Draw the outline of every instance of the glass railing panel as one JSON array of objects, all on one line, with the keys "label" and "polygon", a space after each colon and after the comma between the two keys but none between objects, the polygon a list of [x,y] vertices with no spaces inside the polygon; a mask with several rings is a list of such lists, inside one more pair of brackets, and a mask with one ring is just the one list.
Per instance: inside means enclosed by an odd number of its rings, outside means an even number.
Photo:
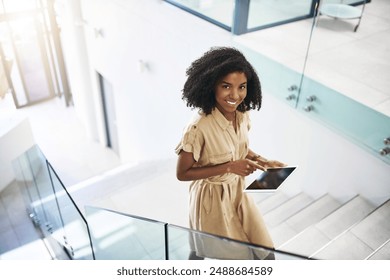
[{"label": "glass railing panel", "polygon": [[[345,4],[352,5],[363,4],[364,0],[321,0],[322,4]],[[367,0],[366,3],[371,2]]]},{"label": "glass railing panel", "polygon": [[[57,233],[62,231],[62,226],[60,214],[56,201],[54,192],[48,170],[47,166],[47,162],[45,157],[37,145],[26,152],[26,154],[34,180],[35,187],[39,196],[39,200],[34,200],[34,205],[38,204],[42,205],[44,224],[41,225],[41,229],[46,236],[55,232]],[[61,232],[61,237],[63,234]]]},{"label": "glass railing panel", "polygon": [[[25,152],[13,161],[12,163],[15,175],[16,181],[21,188],[23,197],[25,202],[28,213],[32,219],[35,224],[39,226],[44,228],[47,220],[45,214],[40,195],[39,190],[36,184],[36,177],[34,173],[34,170],[40,169],[33,166],[28,156],[28,152]],[[30,150],[35,148],[33,146]]]},{"label": "glass railing panel", "polygon": [[[288,260],[300,260],[307,259],[306,257],[279,251],[277,251],[264,247],[253,245],[247,243],[241,242],[226,238],[222,238],[214,235],[204,233],[173,225],[168,225],[168,255],[170,260],[183,260],[194,259],[193,255],[195,251],[197,256],[204,259],[218,259],[241,260],[249,260],[256,259],[261,260],[265,259]],[[190,253],[192,256],[190,259]]]},{"label": "glass railing panel", "polygon": [[42,232],[46,237],[53,236],[55,240],[63,241],[64,235],[61,218],[48,170],[47,166],[46,159],[38,146],[35,145],[15,160],[13,164],[17,182],[22,189],[23,198],[24,198],[27,209],[34,223],[39,226]]},{"label": "glass railing panel", "polygon": [[390,127],[390,117],[389,117],[346,96],[309,78],[305,77],[302,84],[302,88],[298,108],[300,110],[309,116],[336,130],[339,133],[345,136],[384,161],[390,163],[390,157],[385,155],[381,155],[381,151],[387,147],[383,140],[389,137]]},{"label": "glass railing panel", "polygon": [[63,229],[63,237],[62,234],[62,230],[58,232],[52,232],[57,241],[61,243],[71,258],[75,260],[87,260],[94,259],[89,234],[89,229],[87,223],[82,214],[57,175],[51,165],[47,163],[52,184],[54,189],[56,202],[61,212],[61,221]]},{"label": "glass railing panel", "polygon": [[165,235],[165,230],[166,224],[161,222],[104,209],[87,206],[85,208],[86,216],[90,229],[93,248],[96,260],[117,260],[121,259],[132,260],[162,260],[166,259]]},{"label": "glass railing panel", "polygon": [[212,1],[194,0],[165,0],[165,1],[196,15],[222,27],[225,27],[225,29],[230,29],[232,25],[234,12],[235,0],[216,0]]},{"label": "glass railing panel", "polygon": [[292,69],[265,56],[253,49],[245,46],[239,43],[235,42],[235,47],[242,51],[248,60],[254,67],[260,78],[263,92],[269,93],[285,102],[293,107],[296,107],[296,103],[298,99],[299,91],[299,87],[301,82],[302,74]]},{"label": "glass railing panel", "polygon": [[270,26],[277,25],[286,22],[298,19],[309,17],[311,13],[313,0],[303,0],[299,1],[283,0],[276,1],[272,0],[251,0],[249,6],[248,25],[248,29],[260,28]]}]

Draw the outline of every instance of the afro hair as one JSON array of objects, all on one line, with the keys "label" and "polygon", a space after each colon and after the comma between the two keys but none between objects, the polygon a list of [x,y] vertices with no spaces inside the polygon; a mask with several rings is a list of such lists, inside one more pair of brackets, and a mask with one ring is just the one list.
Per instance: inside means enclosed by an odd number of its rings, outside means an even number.
[{"label": "afro hair", "polygon": [[186,72],[187,78],[182,91],[182,97],[188,107],[201,109],[206,114],[210,114],[216,105],[215,96],[215,87],[218,81],[227,75],[234,72],[239,72],[244,73],[247,79],[247,95],[242,103],[237,108],[240,112],[244,112],[253,109],[259,110],[261,106],[262,96],[261,87],[258,75],[253,67],[239,50],[229,47],[213,47],[199,58],[192,62]]}]

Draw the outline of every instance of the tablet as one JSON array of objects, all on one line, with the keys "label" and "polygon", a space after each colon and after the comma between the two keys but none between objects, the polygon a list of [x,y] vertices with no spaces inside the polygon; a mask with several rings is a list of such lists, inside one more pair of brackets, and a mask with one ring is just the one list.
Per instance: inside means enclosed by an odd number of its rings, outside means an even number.
[{"label": "tablet", "polygon": [[277,190],[293,172],[296,168],[296,166],[285,166],[287,167],[273,168],[269,168],[265,171],[261,171],[255,172],[246,179],[250,182],[245,189],[246,192],[273,192]]}]

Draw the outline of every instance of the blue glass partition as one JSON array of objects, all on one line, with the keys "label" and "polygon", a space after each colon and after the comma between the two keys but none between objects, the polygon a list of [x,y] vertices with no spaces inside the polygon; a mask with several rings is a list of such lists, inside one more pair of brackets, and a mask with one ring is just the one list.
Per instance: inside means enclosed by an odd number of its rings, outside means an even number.
[{"label": "blue glass partition", "polygon": [[[298,1],[284,0],[275,1],[273,0],[216,0],[212,1],[194,0],[164,0],[186,11],[232,32],[237,35],[258,30],[288,23],[308,18],[313,17],[315,13],[315,7],[319,5],[320,0],[302,0]],[[364,2],[360,0],[344,0],[344,4],[358,5]],[[326,0],[327,3],[339,3],[343,0]],[[320,1],[325,3],[325,0]]]},{"label": "blue glass partition", "polygon": [[308,0],[295,1],[285,0],[280,1],[268,0],[251,0],[249,7],[248,25],[247,27],[248,31],[252,31],[281,24],[306,18],[311,17],[313,13],[313,2],[316,1]]},{"label": "blue glass partition", "polygon": [[235,6],[235,0],[218,0],[214,1],[192,0],[164,0],[167,2],[210,22],[225,29],[230,31],[232,26],[233,21],[233,17]]},{"label": "blue glass partition", "polygon": [[85,207],[86,217],[90,226],[93,249],[97,260],[117,260],[121,259],[134,260],[166,260],[165,237],[165,223],[160,222],[140,217],[124,214],[109,210],[91,207]]}]

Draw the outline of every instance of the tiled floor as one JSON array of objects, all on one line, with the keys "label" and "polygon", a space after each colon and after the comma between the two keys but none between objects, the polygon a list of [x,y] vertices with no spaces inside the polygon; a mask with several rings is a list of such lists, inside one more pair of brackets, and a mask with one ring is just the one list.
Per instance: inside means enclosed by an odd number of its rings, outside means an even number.
[{"label": "tiled floor", "polygon": [[[376,0],[368,5],[360,29],[356,34],[352,32],[350,24],[322,18],[314,36],[307,73],[315,78],[331,84],[347,95],[390,116],[390,94],[388,90],[390,73],[390,35],[390,2],[385,0]],[[65,185],[80,189],[88,185],[88,177],[101,176],[104,172],[120,166],[120,161],[114,152],[88,139],[73,107],[65,107],[63,100],[57,99],[23,109],[18,112],[29,117],[36,141],[54,167]],[[44,251],[45,247],[25,213],[22,201],[17,187],[11,186],[0,194],[0,258],[45,259],[51,257]],[[303,31],[306,35],[311,23],[307,20],[288,25],[244,35],[238,40],[256,47],[271,57],[297,69],[301,69],[306,42],[302,41],[299,31]],[[124,188],[101,199],[94,200],[97,206],[109,207],[119,210],[128,209],[132,211],[143,208],[143,215],[148,216],[148,206],[158,204],[157,200],[145,204],[141,199],[151,191],[156,191],[156,197],[162,198],[166,192],[160,188],[146,190],[140,181],[134,189]],[[332,72],[329,57],[333,60],[350,59],[344,63],[345,67]],[[13,110],[10,95],[0,101],[0,110]],[[172,183],[178,196],[184,195],[186,188]],[[171,176],[164,175],[154,179],[157,183],[160,179],[175,182]],[[184,219],[180,212],[173,219],[180,222]],[[83,191],[79,191],[78,200],[83,203]],[[133,195],[131,200],[126,197],[130,191]],[[171,169],[173,162],[169,162],[166,167]],[[101,186],[101,191],[106,191],[105,186]],[[183,201],[181,206],[186,207],[186,201]],[[171,196],[172,202],[178,200]],[[327,69],[326,75],[321,69]],[[361,42],[366,47],[361,49]],[[321,66],[314,66],[314,62]],[[166,220],[163,215],[161,219]]]}]

